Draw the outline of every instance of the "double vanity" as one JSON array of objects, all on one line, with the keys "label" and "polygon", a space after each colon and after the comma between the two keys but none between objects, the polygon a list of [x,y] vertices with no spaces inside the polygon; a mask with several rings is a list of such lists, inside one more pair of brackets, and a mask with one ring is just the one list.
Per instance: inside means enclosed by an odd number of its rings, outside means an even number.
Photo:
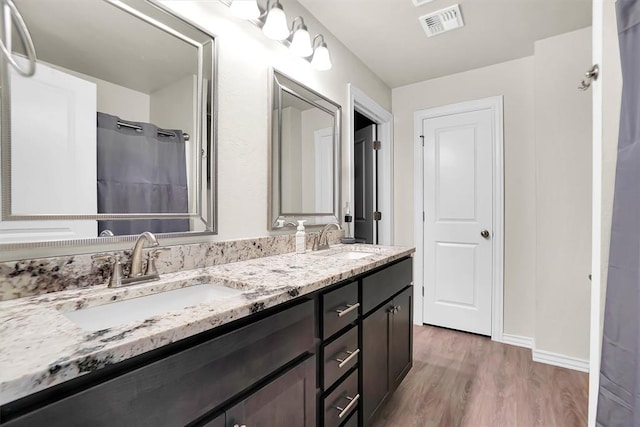
[{"label": "double vanity", "polygon": [[265,425],[272,426],[312,426],[371,425],[381,407],[406,375],[412,364],[412,261],[410,248],[363,245],[336,245],[325,251],[279,254],[166,274],[158,281],[121,287],[94,286],[86,289],[72,289],[0,302],[2,349],[0,353],[0,424],[10,426],[134,425],[138,426],[183,425],[224,427]]}]

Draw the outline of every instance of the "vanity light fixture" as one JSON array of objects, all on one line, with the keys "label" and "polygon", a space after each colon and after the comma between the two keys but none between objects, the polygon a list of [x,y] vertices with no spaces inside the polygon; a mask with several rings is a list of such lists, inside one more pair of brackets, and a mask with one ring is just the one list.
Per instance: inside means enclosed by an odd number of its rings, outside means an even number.
[{"label": "vanity light fixture", "polygon": [[243,19],[250,20],[255,20],[260,17],[261,13],[256,0],[233,0],[230,6],[230,10],[237,16]]},{"label": "vanity light fixture", "polygon": [[[289,47],[291,53],[300,57],[308,57],[313,54],[313,50],[309,33],[302,17],[298,16],[293,20],[291,30],[291,43]],[[299,21],[297,27],[296,26],[296,21]]]},{"label": "vanity light fixture", "polygon": [[289,29],[286,20],[286,16],[282,7],[278,0],[275,0],[273,4],[267,6],[267,12],[263,28],[262,28],[264,35],[271,39],[282,41],[289,37]]},{"label": "vanity light fixture", "polygon": [[219,0],[224,4],[229,7],[234,15],[251,22],[262,30],[266,37],[274,40],[281,41],[284,45],[289,47],[291,54],[303,58],[311,63],[313,68],[323,71],[331,69],[332,65],[329,50],[322,34],[316,35],[312,41],[307,27],[302,16],[297,16],[293,21],[289,30],[285,13],[279,0],[266,0],[266,9],[256,0]]},{"label": "vanity light fixture", "polygon": [[[313,56],[311,60],[311,64],[315,69],[323,71],[331,69],[332,65],[329,52],[326,43],[325,43],[323,35],[319,34],[314,37],[312,45],[316,48],[314,48]],[[320,40],[320,42],[316,47],[316,40]]]}]

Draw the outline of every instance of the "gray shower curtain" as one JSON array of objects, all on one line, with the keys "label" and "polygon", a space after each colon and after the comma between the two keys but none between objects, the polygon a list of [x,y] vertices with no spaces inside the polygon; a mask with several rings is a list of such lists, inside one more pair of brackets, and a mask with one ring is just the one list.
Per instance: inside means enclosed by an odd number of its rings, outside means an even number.
[{"label": "gray shower curtain", "polygon": [[[186,167],[185,142],[181,130],[169,130],[174,136],[164,136],[158,133],[158,126],[146,123],[123,121],[127,123],[139,127],[140,131],[124,126],[118,127],[119,117],[98,112],[97,121],[97,167],[98,213],[188,213],[188,195]],[[165,220],[143,219],[141,220],[114,220],[98,221],[98,233],[108,229],[116,235],[133,235],[148,231],[156,233],[189,231],[189,219],[171,219]]]},{"label": "gray shower curtain", "polygon": [[600,383],[597,417],[597,426],[640,426],[640,128],[640,0],[618,0],[616,4],[623,80],[622,103],[619,134],[617,166],[606,301],[605,306]]}]

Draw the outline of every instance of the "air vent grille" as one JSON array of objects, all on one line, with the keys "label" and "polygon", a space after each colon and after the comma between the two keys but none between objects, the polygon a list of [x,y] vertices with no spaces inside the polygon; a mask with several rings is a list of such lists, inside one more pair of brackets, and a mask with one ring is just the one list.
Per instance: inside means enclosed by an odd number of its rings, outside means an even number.
[{"label": "air vent grille", "polygon": [[431,2],[435,0],[412,0],[413,4],[417,7]]},{"label": "air vent grille", "polygon": [[428,37],[430,37],[441,34],[448,31],[463,27],[464,24],[458,3],[457,3],[456,5],[428,14],[420,17],[419,20]]}]

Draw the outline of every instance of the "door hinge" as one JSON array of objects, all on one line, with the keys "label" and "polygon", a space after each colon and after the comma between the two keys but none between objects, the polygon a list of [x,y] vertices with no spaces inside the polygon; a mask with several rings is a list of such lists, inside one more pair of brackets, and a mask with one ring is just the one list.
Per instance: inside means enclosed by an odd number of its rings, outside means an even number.
[{"label": "door hinge", "polygon": [[425,222],[425,212],[424,211],[422,212],[423,222]]},{"label": "door hinge", "polygon": [[422,289],[422,295],[424,298],[424,287],[420,288]]},{"label": "door hinge", "polygon": [[373,150],[380,150],[381,148],[381,141],[373,141]]},{"label": "door hinge", "polygon": [[376,221],[380,221],[381,219],[381,212],[377,211],[374,211],[373,214],[373,220]]},{"label": "door hinge", "polygon": [[424,148],[424,135],[420,135],[422,145]]}]

